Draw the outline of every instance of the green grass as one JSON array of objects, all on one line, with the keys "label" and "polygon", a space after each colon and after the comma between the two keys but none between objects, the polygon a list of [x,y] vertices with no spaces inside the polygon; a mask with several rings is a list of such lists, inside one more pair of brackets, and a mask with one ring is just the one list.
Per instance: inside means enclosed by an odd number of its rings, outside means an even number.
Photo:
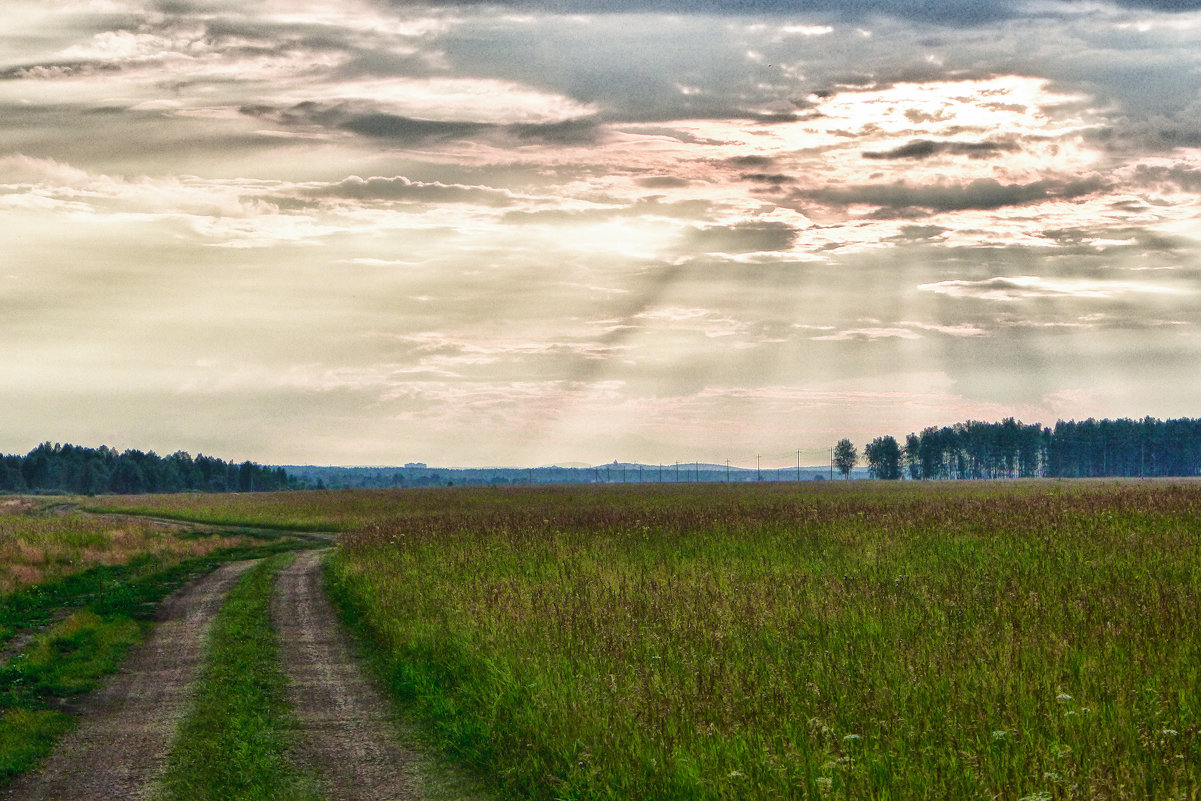
[{"label": "green grass", "polygon": [[159,801],[247,801],[275,799],[316,800],[315,783],[288,761],[288,749],[294,734],[294,720],[285,696],[286,678],[279,668],[277,639],[270,622],[270,599],[274,576],[290,557],[277,557],[253,568],[232,591],[211,629],[208,658],[190,712],[182,724],[168,764]]},{"label": "green grass", "polygon": [[0,785],[32,767],[40,758],[51,750],[58,738],[73,728],[74,720],[67,714],[52,710],[11,709],[0,712]]},{"label": "green grass", "polygon": [[102,616],[90,611],[77,611],[39,635],[28,649],[4,669],[4,679],[13,700],[19,701],[28,696],[38,699],[61,698],[88,692],[96,686],[100,678],[114,671],[131,647],[141,639],[142,629],[138,622],[125,615]]},{"label": "green grass", "polygon": [[329,574],[335,598],[381,651],[392,691],[423,719],[431,737],[514,799],[1037,798],[1195,798],[1201,790],[1201,496],[1198,483],[1031,482],[1005,485],[550,488],[519,491],[463,490],[405,494],[390,515],[344,537]]}]

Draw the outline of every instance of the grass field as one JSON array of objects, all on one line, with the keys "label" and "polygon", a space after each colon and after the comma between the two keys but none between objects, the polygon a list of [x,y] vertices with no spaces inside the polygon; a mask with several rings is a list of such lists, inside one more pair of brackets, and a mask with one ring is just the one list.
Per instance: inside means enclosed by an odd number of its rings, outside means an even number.
[{"label": "grass field", "polygon": [[391,497],[391,515],[343,537],[331,571],[331,586],[348,614],[389,658],[391,687],[420,713],[439,742],[516,799],[1049,798],[1197,798],[1201,780],[1201,485],[1128,483],[1060,484],[639,487],[411,492]]}]

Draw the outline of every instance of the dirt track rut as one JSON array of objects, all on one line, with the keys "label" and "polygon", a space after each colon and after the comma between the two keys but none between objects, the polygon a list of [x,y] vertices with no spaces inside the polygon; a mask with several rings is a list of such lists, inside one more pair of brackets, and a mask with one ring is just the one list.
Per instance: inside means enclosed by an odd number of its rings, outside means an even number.
[{"label": "dirt track rut", "polygon": [[272,616],[279,634],[281,663],[291,682],[289,697],[301,726],[298,760],[319,775],[328,801],[419,801],[421,795],[414,773],[415,756],[396,742],[386,700],[370,682],[354,657],[352,644],[343,631],[323,587],[319,552],[301,552],[292,565],[278,576],[272,603]]},{"label": "dirt track rut", "polygon": [[148,639],[137,648],[117,675],[99,690],[84,698],[77,707],[83,716],[78,728],[62,740],[41,771],[19,778],[2,797],[19,801],[112,801],[145,798],[161,770],[205,655],[205,633],[230,589],[253,561],[229,563],[178,590],[163,603],[158,614],[159,620]]}]

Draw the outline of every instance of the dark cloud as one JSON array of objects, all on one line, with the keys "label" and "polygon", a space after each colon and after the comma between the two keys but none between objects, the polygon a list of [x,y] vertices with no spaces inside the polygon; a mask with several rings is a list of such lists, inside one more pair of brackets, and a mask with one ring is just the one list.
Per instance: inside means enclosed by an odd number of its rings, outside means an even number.
[{"label": "dark cloud", "polygon": [[402,141],[408,143],[432,140],[465,138],[494,127],[488,124],[469,122],[426,120],[385,113],[369,113],[350,117],[339,126],[343,129],[369,137]]},{"label": "dark cloud", "polygon": [[[979,25],[1015,16],[1022,4],[1015,0],[808,0],[803,4],[793,0],[508,0],[501,2],[486,0],[444,0],[430,5],[466,7],[508,7],[569,13],[613,14],[640,13],[697,14],[739,16],[772,16],[795,15],[799,12],[826,15],[852,21],[877,16],[890,16],[917,20],[942,26],[958,27]],[[412,7],[408,3],[392,0],[397,7]]]},{"label": "dark cloud", "polygon": [[1201,170],[1184,165],[1162,166],[1156,166],[1141,164],[1135,169],[1134,180],[1141,185],[1149,185],[1172,184],[1183,190],[1193,192],[1201,191]]},{"label": "dark cloud", "polygon": [[0,79],[5,81],[46,78],[73,78],[88,77],[103,73],[115,73],[121,70],[121,66],[101,61],[58,61],[31,63],[9,67],[0,71]]},{"label": "dark cloud", "polygon": [[794,192],[793,197],[813,200],[834,205],[866,204],[899,209],[914,207],[939,211],[952,211],[970,209],[986,210],[1053,199],[1070,199],[1100,191],[1105,185],[1098,179],[1064,182],[1044,180],[1026,184],[1002,184],[992,179],[979,179],[963,185],[914,186],[902,183],[821,188]]},{"label": "dark cloud", "polygon": [[589,144],[597,141],[599,130],[596,119],[582,118],[553,123],[533,124],[521,124],[509,126],[506,129],[522,140],[535,140],[543,143],[556,144]]},{"label": "dark cloud", "polygon": [[1201,9],[1201,0],[1120,0],[1119,5],[1137,8],[1145,8],[1168,12],[1180,12],[1193,11]]},{"label": "dark cloud", "polygon": [[1114,118],[1108,126],[1087,132],[1088,137],[1094,142],[1111,150],[1120,151],[1134,149],[1172,150],[1181,147],[1201,147],[1201,104],[1194,103],[1166,114],[1152,114],[1135,117]]},{"label": "dark cloud", "polygon": [[683,188],[691,185],[692,181],[682,178],[671,176],[653,176],[639,179],[635,182],[642,187],[654,189],[660,189]]},{"label": "dark cloud", "polygon": [[307,191],[309,196],[369,200],[435,203],[465,203],[500,207],[512,204],[514,198],[507,192],[487,187],[414,181],[402,176],[361,178],[357,176],[351,176],[343,181]]},{"label": "dark cloud", "polygon": [[942,153],[968,156],[972,158],[983,158],[1005,152],[1012,152],[1018,149],[1013,143],[992,141],[972,142],[954,142],[919,139],[888,151],[866,151],[862,153],[863,158],[880,160],[903,159],[923,159]]},{"label": "dark cloud", "polygon": [[768,184],[778,186],[789,183],[793,183],[796,179],[792,176],[784,174],[762,173],[744,173],[739,176],[741,180]]},{"label": "dark cloud", "polygon": [[[882,16],[915,20],[947,27],[970,27],[1012,18],[1024,12],[1027,4],[1021,0],[807,0],[803,3],[796,0],[500,0],[434,0],[426,5],[460,7],[505,7],[568,13],[621,14],[628,13],[656,13],[742,16],[816,14],[851,20]],[[1113,0],[1113,6],[1169,12],[1185,12],[1201,9],[1201,0]],[[395,7],[412,7],[403,0],[390,0]]]},{"label": "dark cloud", "polygon": [[893,240],[900,242],[922,242],[931,240],[937,238],[950,229],[944,227],[935,225],[907,225],[902,227],[901,232]]},{"label": "dark cloud", "polygon": [[767,251],[785,251],[791,249],[797,235],[797,230],[788,224],[773,222],[745,223],[727,226],[714,226],[691,229],[685,236],[684,249],[695,252],[747,253]]},{"label": "dark cloud", "polygon": [[736,167],[744,168],[767,167],[773,165],[776,161],[775,157],[757,156],[741,156],[728,159],[726,163]]},{"label": "dark cloud", "polygon": [[284,109],[263,105],[246,105],[239,110],[245,115],[267,119],[289,127],[345,130],[367,137],[413,143],[470,138],[485,134],[505,134],[523,141],[535,141],[547,144],[589,144],[598,141],[600,129],[596,121],[590,118],[573,119],[554,123],[502,125],[488,123],[423,119],[393,114],[371,109],[361,104],[342,103],[328,104],[306,101]]}]

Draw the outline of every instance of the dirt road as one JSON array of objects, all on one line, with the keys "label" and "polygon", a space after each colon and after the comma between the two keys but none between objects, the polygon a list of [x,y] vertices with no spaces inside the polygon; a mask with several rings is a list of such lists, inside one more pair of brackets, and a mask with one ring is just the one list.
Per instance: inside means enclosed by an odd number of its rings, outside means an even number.
[{"label": "dirt road", "polygon": [[41,771],[18,778],[2,797],[19,801],[42,799],[61,801],[110,801],[145,798],[163,765],[205,654],[205,633],[231,587],[253,562],[245,561],[225,565],[180,589],[165,601],[158,612],[159,621],[146,641],[133,652],[119,673],[101,689],[84,698],[77,707],[82,716],[79,728],[62,740]]},{"label": "dirt road", "polygon": [[281,664],[290,681],[289,698],[301,723],[301,739],[298,760],[321,776],[325,797],[331,801],[418,801],[421,796],[414,774],[415,755],[398,745],[389,718],[387,702],[369,681],[353,656],[352,647],[322,586],[320,553],[311,551],[299,553],[293,565],[279,575],[272,601],[272,617],[279,633]]}]

